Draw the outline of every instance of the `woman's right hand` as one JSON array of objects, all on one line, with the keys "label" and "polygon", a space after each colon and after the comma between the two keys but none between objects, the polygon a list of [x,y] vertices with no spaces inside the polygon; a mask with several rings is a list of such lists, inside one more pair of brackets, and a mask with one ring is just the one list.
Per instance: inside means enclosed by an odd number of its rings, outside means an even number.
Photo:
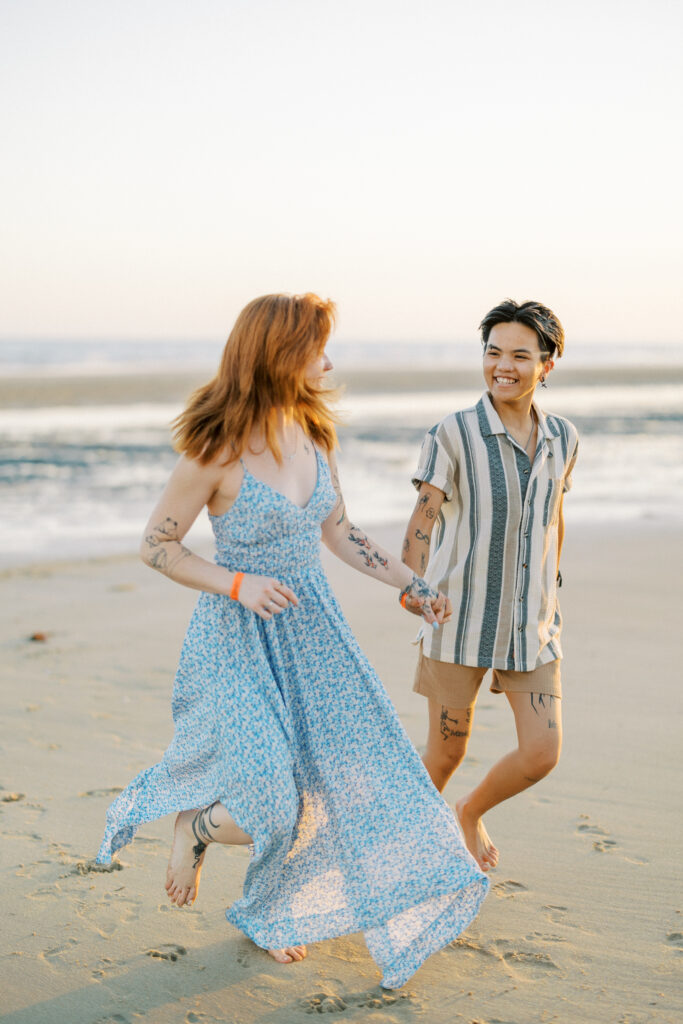
[{"label": "woman's right hand", "polygon": [[285,610],[291,605],[298,607],[298,600],[294,592],[285,584],[274,578],[257,575],[245,574],[241,582],[238,595],[238,599],[241,604],[254,612],[266,621],[270,621],[275,614],[279,614]]}]

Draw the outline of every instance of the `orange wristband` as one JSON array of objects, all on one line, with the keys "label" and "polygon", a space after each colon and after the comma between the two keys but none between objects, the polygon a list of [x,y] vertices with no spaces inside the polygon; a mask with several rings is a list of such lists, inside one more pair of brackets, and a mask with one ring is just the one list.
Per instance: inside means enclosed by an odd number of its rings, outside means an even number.
[{"label": "orange wristband", "polygon": [[234,600],[238,600],[239,591],[240,591],[241,584],[245,574],[244,572],[237,572],[234,577],[229,596]]},{"label": "orange wristband", "polygon": [[402,594],[400,598],[400,604],[405,610],[406,608],[406,604],[407,594]]}]

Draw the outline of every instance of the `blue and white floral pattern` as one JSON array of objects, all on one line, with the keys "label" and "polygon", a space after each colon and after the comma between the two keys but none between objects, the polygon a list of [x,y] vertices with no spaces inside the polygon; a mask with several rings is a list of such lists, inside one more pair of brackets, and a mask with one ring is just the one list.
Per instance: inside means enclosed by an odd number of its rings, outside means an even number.
[{"label": "blue and white floral pattern", "polygon": [[201,593],[185,639],[173,692],[174,737],[161,762],[138,775],[111,805],[98,861],[104,863],[132,838],[140,824],[168,814],[221,801],[255,845],[241,898],[226,913],[229,920],[263,948],[278,948],[362,930],[387,988],[400,987],[429,955],[454,939],[474,919],[489,884],[464,846],[452,812],[435,789],[377,675],[358,646],[325,577],[320,560],[321,524],[336,503],[326,460],[317,452],[318,480],[310,501],[303,509],[246,471],[237,500],[224,515],[211,518],[217,545],[216,561],[234,570],[276,576],[296,592],[300,603],[267,622],[226,596]]}]

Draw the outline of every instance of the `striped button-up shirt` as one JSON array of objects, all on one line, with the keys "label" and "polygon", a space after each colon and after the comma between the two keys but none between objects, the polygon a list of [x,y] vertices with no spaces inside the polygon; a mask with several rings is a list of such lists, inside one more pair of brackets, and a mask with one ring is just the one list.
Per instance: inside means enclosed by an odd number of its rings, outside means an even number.
[{"label": "striped button-up shirt", "polygon": [[464,665],[528,671],[562,656],[560,641],[561,619],[556,586],[559,514],[562,494],[569,489],[579,440],[575,426],[564,418],[545,414],[534,404],[538,425],[538,440],[533,462],[507,432],[487,392],[474,407],[449,415],[426,434],[413,482],[417,488],[423,481],[443,491],[445,496],[434,531],[426,580],[449,597],[453,606],[452,620],[437,630],[420,630],[427,658]]}]

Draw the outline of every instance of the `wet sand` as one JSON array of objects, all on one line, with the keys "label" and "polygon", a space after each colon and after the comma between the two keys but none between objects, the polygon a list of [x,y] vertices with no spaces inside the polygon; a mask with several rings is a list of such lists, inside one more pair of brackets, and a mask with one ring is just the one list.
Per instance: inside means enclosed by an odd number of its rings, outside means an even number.
[{"label": "wet sand", "polygon": [[[182,403],[196,387],[206,383],[211,377],[212,369],[189,373],[161,372],[153,374],[11,377],[0,379],[0,408],[11,408],[146,403]],[[458,389],[481,390],[482,379],[480,369],[449,367],[439,370],[431,368],[421,369],[418,365],[409,369],[334,370],[331,381],[355,395],[382,392],[412,393]],[[595,386],[674,384],[683,382],[683,366],[664,367],[657,365],[650,367],[587,367],[575,369],[564,367],[559,361],[550,383],[565,386]]]},{"label": "wet sand", "polygon": [[[224,921],[223,910],[239,894],[247,860],[244,850],[211,849],[207,856],[199,899],[191,911],[170,907],[162,885],[173,820],[167,818],[143,829],[112,872],[92,871],[107,804],[137,771],[157,760],[171,737],[170,694],[175,666],[196,593],[171,584],[130,556],[13,570],[0,575],[3,693],[0,783],[0,867],[5,915],[0,951],[3,970],[3,1023],[20,1024],[211,1024],[299,1024],[322,1012],[339,1013],[342,1020],[407,1024],[421,1020],[446,1024],[644,1024],[680,1021],[683,1014],[680,979],[683,932],[680,849],[680,609],[683,586],[678,572],[663,574],[681,549],[681,528],[646,526],[570,529],[563,558],[565,750],[551,777],[488,815],[487,825],[503,855],[481,914],[460,940],[431,958],[400,993],[383,993],[361,935],[319,943],[301,965],[279,966]],[[415,620],[401,613],[394,593],[336,562],[330,575],[358,637],[382,676],[413,740],[419,745],[425,734],[425,702],[411,692]],[[481,691],[469,755],[446,792],[451,804],[513,743],[512,718],[504,699]],[[374,530],[377,539],[398,551],[400,530]]]}]

